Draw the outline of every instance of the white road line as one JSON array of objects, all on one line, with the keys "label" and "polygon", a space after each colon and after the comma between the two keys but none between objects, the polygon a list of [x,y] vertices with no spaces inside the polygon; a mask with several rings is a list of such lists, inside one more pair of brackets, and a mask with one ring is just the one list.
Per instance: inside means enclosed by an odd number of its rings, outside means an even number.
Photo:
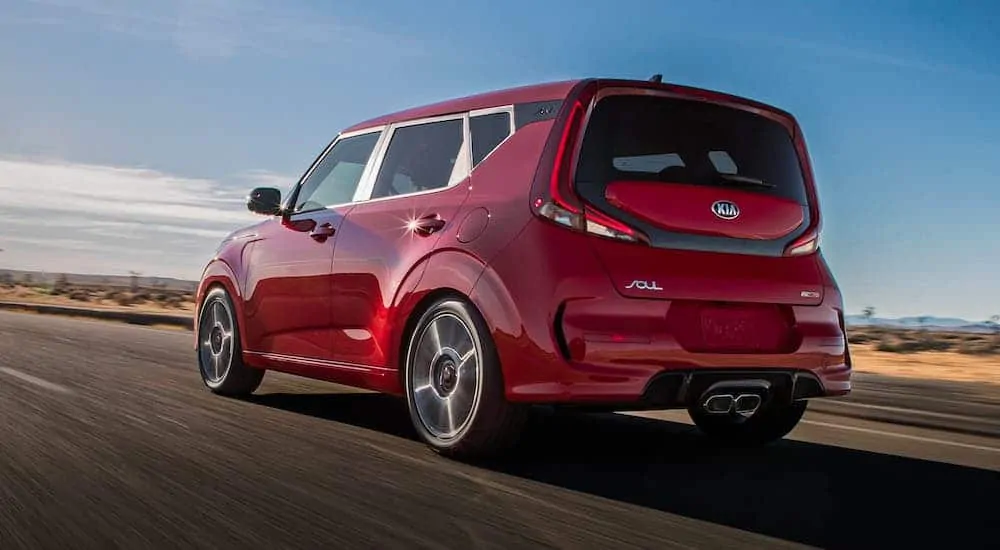
[{"label": "white road line", "polygon": [[156,415],[159,419],[176,425],[186,429],[188,427],[185,423],[166,416],[160,415]]},{"label": "white road line", "polygon": [[[822,404],[831,408],[842,407],[848,408],[852,407],[887,411],[941,418],[960,420],[969,420],[975,418],[967,415],[927,411],[892,406],[844,401],[830,401]],[[823,413],[822,409],[815,412]]]},{"label": "white road line", "polygon": [[983,451],[1000,453],[1000,448],[958,442],[912,435],[895,432],[852,426],[809,420],[802,420],[801,424],[809,424],[822,427],[870,434],[875,435],[886,436],[922,442],[963,448]]},{"label": "white road line", "polygon": [[17,370],[5,367],[0,367],[0,372],[45,389],[59,393],[68,394],[72,393],[72,390],[64,386],[50,382]]},{"label": "white road line", "polygon": [[[900,433],[896,432],[816,421],[803,419],[799,424],[810,424],[816,426],[876,435],[893,437],[929,443],[989,452],[1000,453],[1000,448],[944,440]],[[689,418],[673,418],[664,414],[676,411],[643,411],[639,412],[626,412],[621,414],[661,420],[666,420],[690,424]]]}]

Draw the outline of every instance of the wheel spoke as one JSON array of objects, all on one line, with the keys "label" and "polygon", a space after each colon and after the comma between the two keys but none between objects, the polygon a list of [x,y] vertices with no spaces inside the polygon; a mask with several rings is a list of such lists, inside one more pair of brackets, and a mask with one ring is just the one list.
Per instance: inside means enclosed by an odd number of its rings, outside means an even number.
[{"label": "wheel spoke", "polygon": [[434,353],[426,346],[421,345],[414,356],[411,365],[413,381],[414,385],[420,385],[429,384],[431,364],[434,359]]},{"label": "wheel spoke", "polygon": [[475,401],[478,382],[478,362],[474,355],[464,362],[459,375],[456,389],[452,395],[453,405],[453,410],[463,423],[472,411]]},{"label": "wheel spoke", "polygon": [[440,353],[443,347],[442,343],[440,327],[440,320],[437,319],[432,322],[428,328],[428,341],[432,347],[431,348],[434,354]]},{"label": "wheel spoke", "polygon": [[450,347],[456,351],[460,355],[462,362],[466,361],[469,356],[475,354],[476,350],[471,336],[465,326],[457,321],[451,323],[454,328],[454,335],[450,342]]},{"label": "wheel spoke", "polygon": [[457,342],[462,341],[465,337],[465,330],[461,323],[453,317],[441,317],[436,320],[436,323],[443,347],[449,347],[454,348]]},{"label": "wheel spoke", "polygon": [[231,315],[226,307],[220,304],[221,313],[220,322],[220,326],[224,334],[231,333],[233,329],[233,325]]},{"label": "wheel spoke", "polygon": [[219,355],[219,363],[221,364],[222,368],[220,375],[219,375],[221,380],[221,377],[226,375],[230,366],[233,354],[231,349],[227,346],[224,345]]},{"label": "wheel spoke", "polygon": [[459,377],[455,393],[471,397],[474,396],[477,384],[478,373],[472,367],[467,367]]},{"label": "wheel spoke", "polygon": [[432,389],[428,386],[428,390],[419,392],[414,394],[414,401],[417,408],[423,418],[437,420],[440,408],[440,402],[437,396]]},{"label": "wheel spoke", "polygon": [[444,405],[446,421],[445,422],[446,429],[445,432],[450,435],[454,432],[456,428],[455,419],[452,407],[452,401],[449,397],[449,399],[444,400]]},{"label": "wheel spoke", "polygon": [[460,362],[457,367],[460,372],[464,368],[471,363],[471,368],[475,369],[477,366],[476,362],[475,349],[473,345],[471,348],[460,357]]}]

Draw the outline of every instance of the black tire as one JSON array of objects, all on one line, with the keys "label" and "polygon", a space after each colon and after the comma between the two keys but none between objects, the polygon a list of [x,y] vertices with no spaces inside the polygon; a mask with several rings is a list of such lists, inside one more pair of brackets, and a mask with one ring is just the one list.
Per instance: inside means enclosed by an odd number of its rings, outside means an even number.
[{"label": "black tire", "polygon": [[689,415],[696,426],[707,436],[723,444],[741,446],[754,446],[765,445],[783,438],[795,428],[807,409],[807,400],[800,400],[789,403],[772,402],[763,406],[756,414],[749,418],[744,418],[737,415],[714,415],[695,407],[688,408]]},{"label": "black tire", "polygon": [[[403,382],[410,418],[419,436],[433,449],[442,455],[465,460],[495,456],[512,447],[517,441],[527,416],[527,407],[511,403],[506,400],[500,361],[487,325],[476,308],[464,300],[448,297],[432,304],[422,313],[406,343]],[[463,362],[461,358],[469,353],[470,348],[475,355]],[[449,363],[453,373],[449,377]],[[469,344],[462,343],[465,336]]]},{"label": "black tire", "polygon": [[253,393],[261,384],[265,371],[247,366],[243,361],[238,321],[232,301],[226,290],[221,287],[215,287],[208,291],[199,310],[199,345],[196,353],[198,360],[200,374],[203,382],[213,393],[235,397],[247,396]]}]

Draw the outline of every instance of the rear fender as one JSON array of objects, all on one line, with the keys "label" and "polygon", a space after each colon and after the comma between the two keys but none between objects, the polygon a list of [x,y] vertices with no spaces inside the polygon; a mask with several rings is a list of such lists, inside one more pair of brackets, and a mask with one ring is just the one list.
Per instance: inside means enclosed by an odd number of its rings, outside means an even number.
[{"label": "rear fender", "polygon": [[[452,293],[471,298],[472,291],[485,267],[479,259],[472,255],[456,249],[446,249],[433,252],[412,269],[400,286],[393,304],[393,327],[390,345],[390,365],[402,372],[402,350],[416,311],[436,296],[446,293]],[[393,378],[397,385],[391,388],[384,388],[388,392],[398,394],[402,393],[401,377],[387,377]],[[473,300],[474,305],[485,315],[482,306]]]}]

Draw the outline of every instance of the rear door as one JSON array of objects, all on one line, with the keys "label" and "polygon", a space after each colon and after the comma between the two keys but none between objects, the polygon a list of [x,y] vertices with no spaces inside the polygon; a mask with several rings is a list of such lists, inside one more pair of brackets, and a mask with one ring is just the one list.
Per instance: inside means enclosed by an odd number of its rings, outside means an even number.
[{"label": "rear door", "polygon": [[636,92],[601,95],[591,111],[579,150],[574,179],[576,192],[592,207],[642,232],[648,238],[649,246],[597,238],[588,239],[621,294],[638,298],[799,305],[814,305],[822,302],[823,280],[815,255],[790,257],[783,254],[787,246],[804,233],[810,222],[809,198],[802,165],[788,127],[773,118],[747,109],[696,99]]},{"label": "rear door", "polygon": [[391,355],[389,309],[404,280],[416,281],[420,276],[410,271],[434,250],[441,236],[455,232],[459,210],[469,194],[470,153],[467,115],[458,114],[394,124],[389,129],[372,178],[365,182],[366,188],[358,193],[365,197],[352,209],[339,233],[333,264],[332,292],[333,312],[333,358],[338,362],[386,368]]}]

